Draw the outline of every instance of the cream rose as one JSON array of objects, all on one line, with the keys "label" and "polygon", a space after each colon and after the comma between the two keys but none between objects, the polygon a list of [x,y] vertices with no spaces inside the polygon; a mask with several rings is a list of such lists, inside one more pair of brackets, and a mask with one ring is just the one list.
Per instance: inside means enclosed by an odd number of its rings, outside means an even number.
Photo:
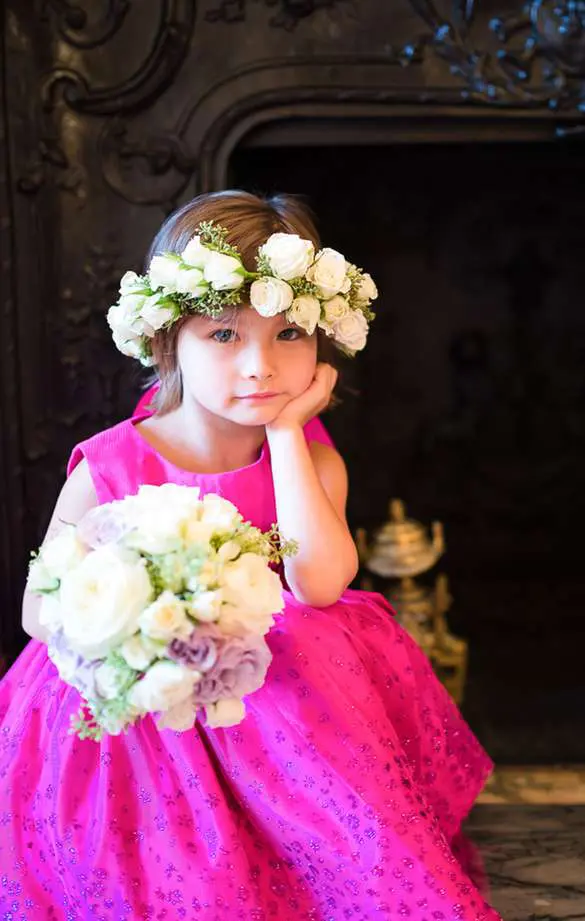
[{"label": "cream rose", "polygon": [[245,553],[236,560],[224,566],[222,584],[224,603],[221,608],[219,623],[221,628],[229,630],[233,628],[241,627],[250,632],[263,635],[273,626],[273,614],[282,610],[284,606],[281,581],[277,573],[270,569],[265,559],[253,553]]},{"label": "cream rose", "polygon": [[347,316],[343,317],[336,322],[333,327],[335,340],[352,352],[357,352],[364,348],[367,339],[368,329],[368,323],[361,310],[351,310]]},{"label": "cream rose", "polygon": [[139,615],[138,624],[142,632],[148,637],[156,640],[169,641],[176,636],[189,635],[192,629],[192,625],[187,616],[185,603],[179,600],[172,592],[165,590]]},{"label": "cream rose", "polygon": [[286,281],[272,277],[264,277],[253,282],[250,289],[250,304],[262,317],[272,317],[290,308],[294,297],[293,291]]},{"label": "cream rose", "polygon": [[146,673],[142,679],[132,686],[128,694],[128,702],[140,712],[166,711],[181,703],[190,697],[194,687],[201,677],[201,673],[169,661],[161,661],[155,663]]},{"label": "cream rose", "polygon": [[209,258],[205,264],[203,270],[205,280],[209,283],[214,290],[233,290],[239,288],[244,282],[244,269],[240,261],[235,257],[225,254],[211,251]]},{"label": "cream rose", "polygon": [[368,273],[364,273],[361,278],[356,288],[356,296],[359,302],[368,303],[378,297],[378,290],[372,278]]},{"label": "cream rose", "polygon": [[175,705],[166,711],[158,715],[156,720],[158,730],[169,729],[177,731],[185,731],[193,727],[197,714],[197,709],[193,704],[189,698]]},{"label": "cream rose", "polygon": [[330,248],[325,248],[318,253],[315,261],[308,271],[306,277],[318,287],[325,298],[330,298],[341,291],[348,291],[347,276],[348,264],[342,254]]},{"label": "cream rose", "polygon": [[324,321],[330,326],[332,326],[349,313],[351,308],[346,298],[345,298],[340,295],[337,295],[332,298],[324,302]]},{"label": "cream rose", "polygon": [[64,575],[60,588],[63,630],[70,647],[81,655],[91,659],[105,657],[108,652],[137,631],[139,615],[152,598],[152,587],[143,561],[135,553],[115,545],[105,545],[90,552],[77,567]]},{"label": "cream rose", "polygon": [[170,255],[155,255],[152,259],[149,267],[148,274],[151,287],[154,292],[157,289],[162,288],[172,292],[176,290],[176,280],[181,267],[178,259]]},{"label": "cream rose", "polygon": [[297,234],[281,233],[276,233],[271,235],[264,245],[260,247],[259,254],[265,257],[273,274],[284,280],[289,280],[294,278],[303,277],[314,259],[314,247],[311,241],[302,239]]},{"label": "cream rose", "polygon": [[205,708],[205,715],[206,725],[210,728],[228,728],[238,724],[245,718],[245,706],[243,700],[234,698],[232,699],[224,699],[208,705]]},{"label": "cream rose", "polygon": [[188,603],[188,608],[189,612],[197,621],[206,623],[218,621],[220,615],[223,596],[221,590],[214,591],[205,591],[193,597]]},{"label": "cream rose", "polygon": [[319,300],[315,297],[311,295],[300,295],[294,299],[290,308],[287,314],[287,319],[306,331],[309,335],[313,334],[320,318],[321,310],[321,305]]}]

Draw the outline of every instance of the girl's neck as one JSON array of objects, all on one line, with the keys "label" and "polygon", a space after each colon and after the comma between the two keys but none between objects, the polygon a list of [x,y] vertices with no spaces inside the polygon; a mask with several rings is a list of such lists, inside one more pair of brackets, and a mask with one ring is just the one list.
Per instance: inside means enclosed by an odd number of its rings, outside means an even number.
[{"label": "girl's neck", "polygon": [[266,436],[264,427],[251,427],[239,425],[207,411],[199,405],[184,401],[178,408],[162,416],[154,415],[138,425],[156,450],[179,467],[202,473],[216,473],[239,469],[250,465],[256,461]]}]

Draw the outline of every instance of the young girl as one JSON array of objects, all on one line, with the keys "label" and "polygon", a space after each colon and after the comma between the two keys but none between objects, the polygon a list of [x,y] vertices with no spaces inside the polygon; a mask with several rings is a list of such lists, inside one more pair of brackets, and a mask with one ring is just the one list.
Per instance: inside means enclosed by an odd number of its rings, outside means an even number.
[{"label": "young girl", "polygon": [[[167,219],[153,243],[148,276],[159,297],[144,298],[134,273],[123,276],[120,301],[108,314],[116,343],[123,351],[155,364],[159,382],[153,414],[146,410],[76,446],[48,533],[79,519],[93,506],[135,493],[141,484],[184,483],[229,498],[255,525],[266,529],[276,520],[284,537],[298,541],[299,552],[284,565],[286,608],[267,638],[274,657],[264,687],[248,697],[245,720],[233,728],[211,729],[199,722],[189,731],[159,730],[149,716],[121,735],[82,741],[69,733],[70,716],[79,709],[79,694],[61,680],[47,655],[37,596],[25,593],[22,623],[32,639],[0,686],[0,917],[23,921],[73,919],[229,921],[347,921],[409,918],[413,921],[494,921],[499,915],[485,903],[453,855],[452,844],[492,765],[435,676],[423,654],[397,623],[382,596],[348,589],[359,564],[345,517],[347,482],[345,466],[316,416],[329,404],[338,377],[332,363],[337,348],[352,354],[364,346],[374,283],[333,250],[320,251],[315,228],[302,205],[284,195],[265,200],[239,191],[200,196]],[[165,301],[165,289],[182,295]]]}]

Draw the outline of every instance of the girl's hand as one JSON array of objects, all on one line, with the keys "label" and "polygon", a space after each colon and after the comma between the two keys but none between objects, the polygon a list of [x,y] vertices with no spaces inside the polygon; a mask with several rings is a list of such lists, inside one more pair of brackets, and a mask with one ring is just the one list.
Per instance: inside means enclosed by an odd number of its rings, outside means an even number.
[{"label": "girl's hand", "polygon": [[337,381],[338,373],[331,365],[324,363],[318,363],[314,378],[310,385],[303,393],[289,401],[277,417],[266,426],[267,433],[289,428],[302,427],[311,419],[325,409],[330,403],[332,392]]}]

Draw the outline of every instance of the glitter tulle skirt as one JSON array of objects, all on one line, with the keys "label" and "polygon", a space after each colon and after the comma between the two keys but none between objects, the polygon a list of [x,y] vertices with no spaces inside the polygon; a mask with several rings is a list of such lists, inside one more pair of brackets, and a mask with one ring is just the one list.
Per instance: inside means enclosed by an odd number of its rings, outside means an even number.
[{"label": "glitter tulle skirt", "polygon": [[306,607],[287,593],[287,605],[268,638],[274,657],[265,686],[247,699],[247,719],[232,729],[212,730],[198,724],[189,732],[158,731],[149,717],[120,737],[81,741],[68,733],[70,716],[79,709],[79,695],[60,680],[41,643],[31,641],[0,685],[0,917],[19,921],[57,921],[154,919],[201,921],[301,921],[366,921],[405,918],[420,921],[492,921],[499,916],[487,905],[454,856],[451,844],[491,768],[491,763],[422,655],[379,595],[348,590],[337,604],[323,610]]}]

